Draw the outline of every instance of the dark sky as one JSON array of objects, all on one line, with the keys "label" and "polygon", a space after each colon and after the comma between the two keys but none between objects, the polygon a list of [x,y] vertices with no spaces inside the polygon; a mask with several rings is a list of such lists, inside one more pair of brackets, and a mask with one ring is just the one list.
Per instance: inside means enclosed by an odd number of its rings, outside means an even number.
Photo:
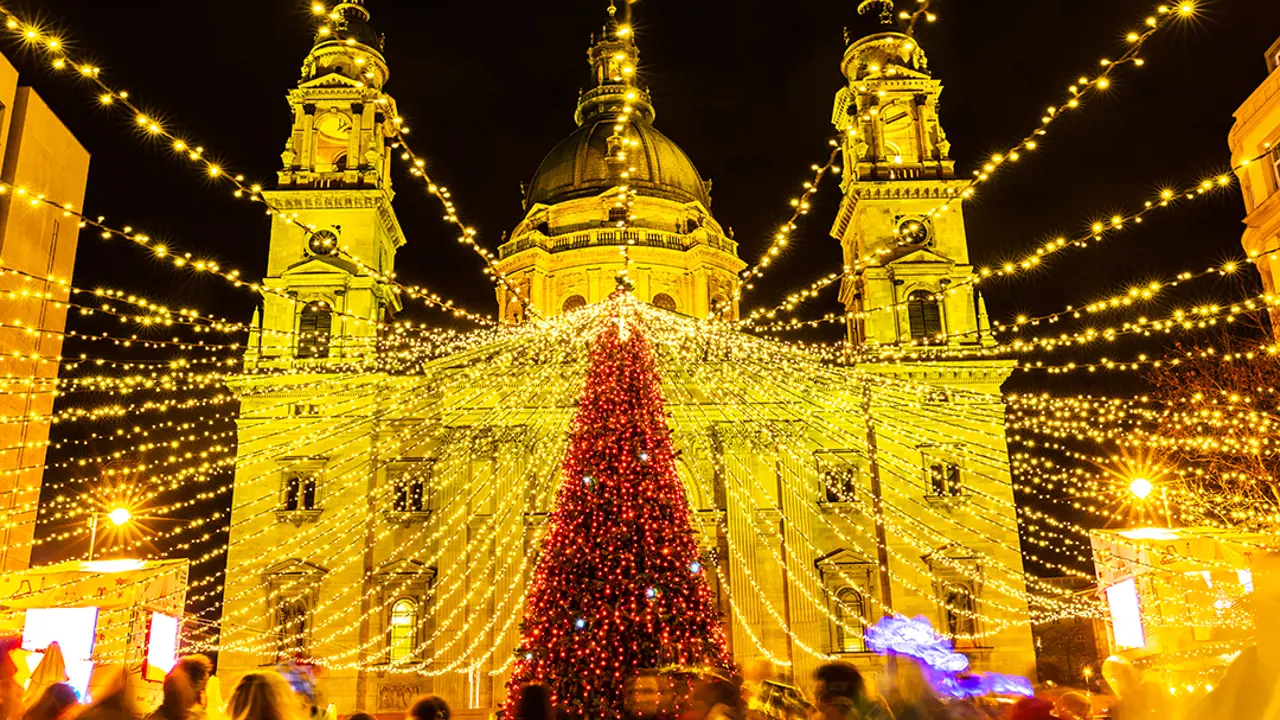
[{"label": "dark sky", "polygon": [[[783,219],[809,165],[825,157],[833,95],[840,86],[841,29],[855,0],[642,0],[635,6],[644,75],[654,94],[658,127],[687,151],[704,176],[715,180],[713,212],[733,229],[748,260],[755,259],[770,228]],[[1196,21],[1164,31],[1147,47],[1145,68],[1119,72],[1112,90],[1077,115],[1058,121],[1035,155],[984,190],[967,212],[971,250],[977,263],[998,261],[1033,247],[1046,236],[1080,231],[1092,218],[1134,205],[1164,183],[1179,183],[1226,168],[1232,113],[1266,74],[1262,53],[1280,34],[1280,3],[1257,0],[1206,0]],[[545,152],[571,131],[576,91],[587,81],[586,42],[603,21],[605,0],[556,0],[548,2],[368,0],[375,27],[386,34],[392,77],[389,85],[436,180],[451,187],[463,214],[490,247],[521,218],[519,183],[529,180]],[[206,147],[225,167],[268,182],[274,175],[290,121],[284,98],[312,41],[309,4],[300,0],[160,1],[17,0],[17,8],[45,19],[147,108]],[[946,83],[941,114],[962,173],[1025,134],[1078,74],[1096,71],[1098,57],[1119,55],[1124,37],[1155,5],[1145,0],[947,0],[937,6],[940,20],[920,34],[934,74]],[[93,92],[70,77],[57,77],[11,46],[7,52],[93,154],[86,209],[261,276],[269,230],[260,208],[233,199],[159,144],[138,136],[129,118],[97,106]],[[1051,311],[1142,280],[1204,265],[1238,252],[1243,206],[1235,189],[1060,262],[1032,279],[991,284],[986,291],[992,316]],[[410,242],[396,262],[402,280],[426,285],[475,308],[491,311],[494,297],[475,257],[461,247],[417,182],[400,172],[396,205]],[[75,282],[145,292],[247,321],[254,299],[215,280],[178,275],[119,242],[108,246],[87,233],[82,240]],[[827,186],[791,252],[747,302],[769,302],[837,267],[839,249],[827,234],[838,196]],[[1207,283],[1196,291],[1222,298],[1241,290]]]}]

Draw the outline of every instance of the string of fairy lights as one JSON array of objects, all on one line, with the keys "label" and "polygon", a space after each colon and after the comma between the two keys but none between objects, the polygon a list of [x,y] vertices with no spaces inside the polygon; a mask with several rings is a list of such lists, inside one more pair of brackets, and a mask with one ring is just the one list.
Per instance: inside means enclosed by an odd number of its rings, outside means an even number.
[{"label": "string of fairy lights", "polygon": [[[350,315],[348,332],[371,333],[335,339],[330,363],[261,365],[207,354],[243,350],[239,337],[256,332],[275,338],[257,347],[287,354],[309,338],[303,330],[260,329],[193,308],[176,309],[123,289],[75,287],[69,280],[0,270],[43,287],[5,289],[0,299],[77,310],[73,323],[117,321],[108,332],[53,331],[5,321],[0,327],[30,336],[181,354],[163,361],[20,353],[19,359],[62,366],[62,377],[2,376],[0,394],[60,396],[56,409],[0,416],[0,426],[35,422],[87,428],[83,436],[25,443],[10,449],[68,450],[111,443],[97,453],[0,469],[0,476],[54,470],[63,475],[43,486],[52,498],[41,506],[38,489],[14,487],[4,530],[65,522],[14,547],[70,543],[88,534],[84,521],[101,508],[77,503],[74,491],[89,480],[115,489],[143,477],[131,499],[150,517],[178,517],[196,507],[208,514],[166,529],[112,539],[115,550],[183,556],[200,572],[180,594],[187,603],[219,600],[191,620],[218,611],[221,637],[191,647],[257,657],[293,652],[332,670],[387,670],[427,676],[505,674],[511,666],[529,573],[545,528],[529,519],[546,511],[560,480],[566,434],[585,369],[585,349],[612,304],[629,304],[628,317],[657,344],[672,426],[685,457],[690,503],[716,517],[703,532],[727,551],[709,566],[727,595],[730,619],[760,655],[785,668],[799,659],[775,639],[815,659],[832,658],[839,650],[794,619],[797,606],[843,634],[860,636],[875,614],[852,614],[836,597],[838,588],[854,588],[879,615],[900,610],[845,565],[812,563],[835,545],[863,558],[857,564],[891,579],[893,593],[939,618],[940,631],[960,643],[981,644],[1032,621],[1107,616],[1097,599],[1070,596],[1025,567],[1027,562],[1069,577],[1093,579],[1090,527],[1040,508],[1060,502],[1104,525],[1125,518],[1135,492],[1100,448],[1155,454],[1275,455],[1275,390],[1258,388],[1248,397],[1189,395],[1179,400],[999,394],[999,384],[1014,367],[973,365],[1011,352],[1049,353],[1121,337],[1195,333],[1275,308],[1280,300],[1265,294],[1229,303],[1207,303],[1075,332],[1033,337],[1028,328],[1137,308],[1169,288],[1272,259],[1261,255],[1175,276],[1053,314],[992,325],[1012,340],[993,348],[911,355],[899,348],[859,357],[864,366],[828,362],[841,348],[768,340],[646,306],[627,297],[543,319],[462,220],[449,189],[435,183],[407,141],[408,126],[395,116],[393,146],[485,265],[485,272],[533,316],[513,328],[376,268],[343,248],[360,273],[484,329],[466,333]],[[316,231],[271,205],[262,188],[229,171],[100,79],[99,69],[75,60],[57,37],[0,7],[0,16],[14,36],[44,53],[54,70],[72,70],[102,89],[101,103],[133,113],[143,134],[167,140],[180,155],[307,234]],[[929,216],[946,211],[1039,144],[1049,125],[1113,83],[1117,68],[1143,65],[1139,52],[1153,34],[1196,11],[1184,3],[1160,7],[1119,58],[1072,85],[1062,106],[1048,109],[1036,131],[989,162]],[[176,272],[208,274],[256,294],[284,293],[210,260],[83,214],[32,189],[0,184],[30,212],[58,212],[107,239],[126,239]],[[1092,247],[1151,212],[1231,186],[1228,173],[1182,191],[1165,190],[1138,210],[1099,221],[1077,240],[1055,239],[1017,261],[979,271],[961,284],[1030,272],[1064,248]],[[883,260],[878,250],[736,324],[757,331],[790,330],[896,312],[905,302],[814,320],[776,321],[831,285]],[[784,251],[824,177],[838,175],[839,139],[791,204],[794,213],[740,279],[730,302],[736,304]],[[1203,468],[1164,468],[1157,490],[1164,508],[1179,518],[1229,528],[1186,483],[1205,482]],[[393,605],[407,596],[419,600],[412,643],[389,656],[387,633]],[[625,98],[617,127],[617,161],[628,163],[635,66],[618,65]],[[1128,362],[1021,364],[1027,370],[1133,369],[1190,358],[1186,352]],[[613,192],[623,231],[634,218],[633,168],[620,174]],[[287,477],[310,483],[323,502],[311,508],[281,506]],[[362,569],[366,547],[395,548],[390,557],[405,567],[378,579]],[[1239,612],[1205,618],[1187,613],[1161,622],[1195,627],[1249,624]],[[132,325],[181,333],[231,335],[229,343],[123,334]],[[284,600],[307,602],[306,631],[277,623],[277,609]],[[1232,511],[1238,524],[1276,523],[1280,502]],[[403,518],[405,482],[422,489],[421,518]],[[1276,346],[1261,344],[1224,362],[1273,361]],[[958,387],[934,380],[961,367],[984,379]],[[954,464],[964,481],[955,494],[934,469]],[[276,571],[290,557],[323,570],[315,573]],[[615,38],[631,49],[630,3]],[[862,481],[872,466],[884,481],[876,498]],[[497,443],[483,469],[478,471],[476,445]],[[782,590],[792,607],[778,607],[774,569],[782,569]],[[926,2],[904,21],[934,20]],[[952,344],[974,331],[957,331],[928,341]],[[867,448],[866,425],[877,428],[879,449]],[[110,431],[94,424],[115,420],[133,424]],[[495,428],[514,431],[503,441],[492,440]],[[876,536],[874,516],[894,542]],[[230,549],[226,567],[207,568]],[[781,524],[759,512],[776,507]],[[1026,449],[1007,453],[1006,438]]]}]

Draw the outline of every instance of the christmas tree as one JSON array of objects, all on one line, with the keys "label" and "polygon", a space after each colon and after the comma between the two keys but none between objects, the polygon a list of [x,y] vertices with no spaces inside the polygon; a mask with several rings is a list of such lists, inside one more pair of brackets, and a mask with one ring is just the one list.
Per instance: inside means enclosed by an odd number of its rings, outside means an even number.
[{"label": "christmas tree", "polygon": [[641,333],[629,297],[618,296],[593,346],[591,360],[571,433],[554,512],[528,598],[515,670],[508,686],[507,717],[511,717],[522,687],[531,681],[548,684],[557,703],[579,718],[610,718],[623,716],[625,684],[637,670],[677,665],[731,669],[723,629],[706,581],[683,488],[676,472],[675,458],[651,345]]}]

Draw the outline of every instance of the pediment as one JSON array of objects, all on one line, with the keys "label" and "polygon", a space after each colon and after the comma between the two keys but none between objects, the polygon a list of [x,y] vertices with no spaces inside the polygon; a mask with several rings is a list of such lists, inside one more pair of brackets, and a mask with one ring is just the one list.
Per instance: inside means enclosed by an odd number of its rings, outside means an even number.
[{"label": "pediment", "polygon": [[975,561],[978,557],[978,553],[959,543],[949,543],[940,546],[921,557],[923,561],[931,565],[936,561],[944,560],[957,561]]},{"label": "pediment", "polygon": [[401,559],[382,564],[375,572],[376,575],[427,575],[434,576],[436,569],[431,567],[420,561],[409,559]]},{"label": "pediment", "polygon": [[303,83],[299,87],[303,89],[336,88],[342,88],[361,89],[365,87],[364,83],[346,77],[336,72],[331,72]]},{"label": "pediment", "polygon": [[860,552],[846,548],[839,548],[819,557],[814,564],[819,570],[836,566],[855,565],[874,565],[874,561]]},{"label": "pediment", "polygon": [[357,275],[359,269],[354,263],[339,257],[310,256],[286,268],[282,273],[283,277],[302,275],[341,272],[345,274]]},{"label": "pediment", "polygon": [[932,249],[926,248],[918,248],[902,256],[891,261],[886,265],[892,265],[900,263],[938,263],[950,265],[955,265],[954,261],[933,251]]},{"label": "pediment", "polygon": [[317,577],[325,575],[329,572],[326,568],[300,559],[292,558],[273,564],[262,572],[264,576],[296,575],[313,576]]}]

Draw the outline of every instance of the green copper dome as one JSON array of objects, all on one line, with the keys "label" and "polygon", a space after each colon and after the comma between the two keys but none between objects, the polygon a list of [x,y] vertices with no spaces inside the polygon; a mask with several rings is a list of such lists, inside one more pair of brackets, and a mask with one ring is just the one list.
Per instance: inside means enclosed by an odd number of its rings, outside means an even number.
[{"label": "green copper dome", "polygon": [[[541,163],[528,190],[526,200],[529,207],[535,204],[553,204],[568,200],[599,195],[616,187],[618,182],[612,174],[606,160],[608,156],[608,138],[613,132],[614,120],[612,115],[603,115],[587,121],[567,138],[554,147]],[[634,170],[629,185],[638,195],[668,199],[679,202],[699,202],[705,207],[710,208],[709,183],[704,181],[689,158],[679,146],[646,122],[635,122],[629,130],[629,137],[639,140],[641,146],[631,149],[629,160]]]}]

